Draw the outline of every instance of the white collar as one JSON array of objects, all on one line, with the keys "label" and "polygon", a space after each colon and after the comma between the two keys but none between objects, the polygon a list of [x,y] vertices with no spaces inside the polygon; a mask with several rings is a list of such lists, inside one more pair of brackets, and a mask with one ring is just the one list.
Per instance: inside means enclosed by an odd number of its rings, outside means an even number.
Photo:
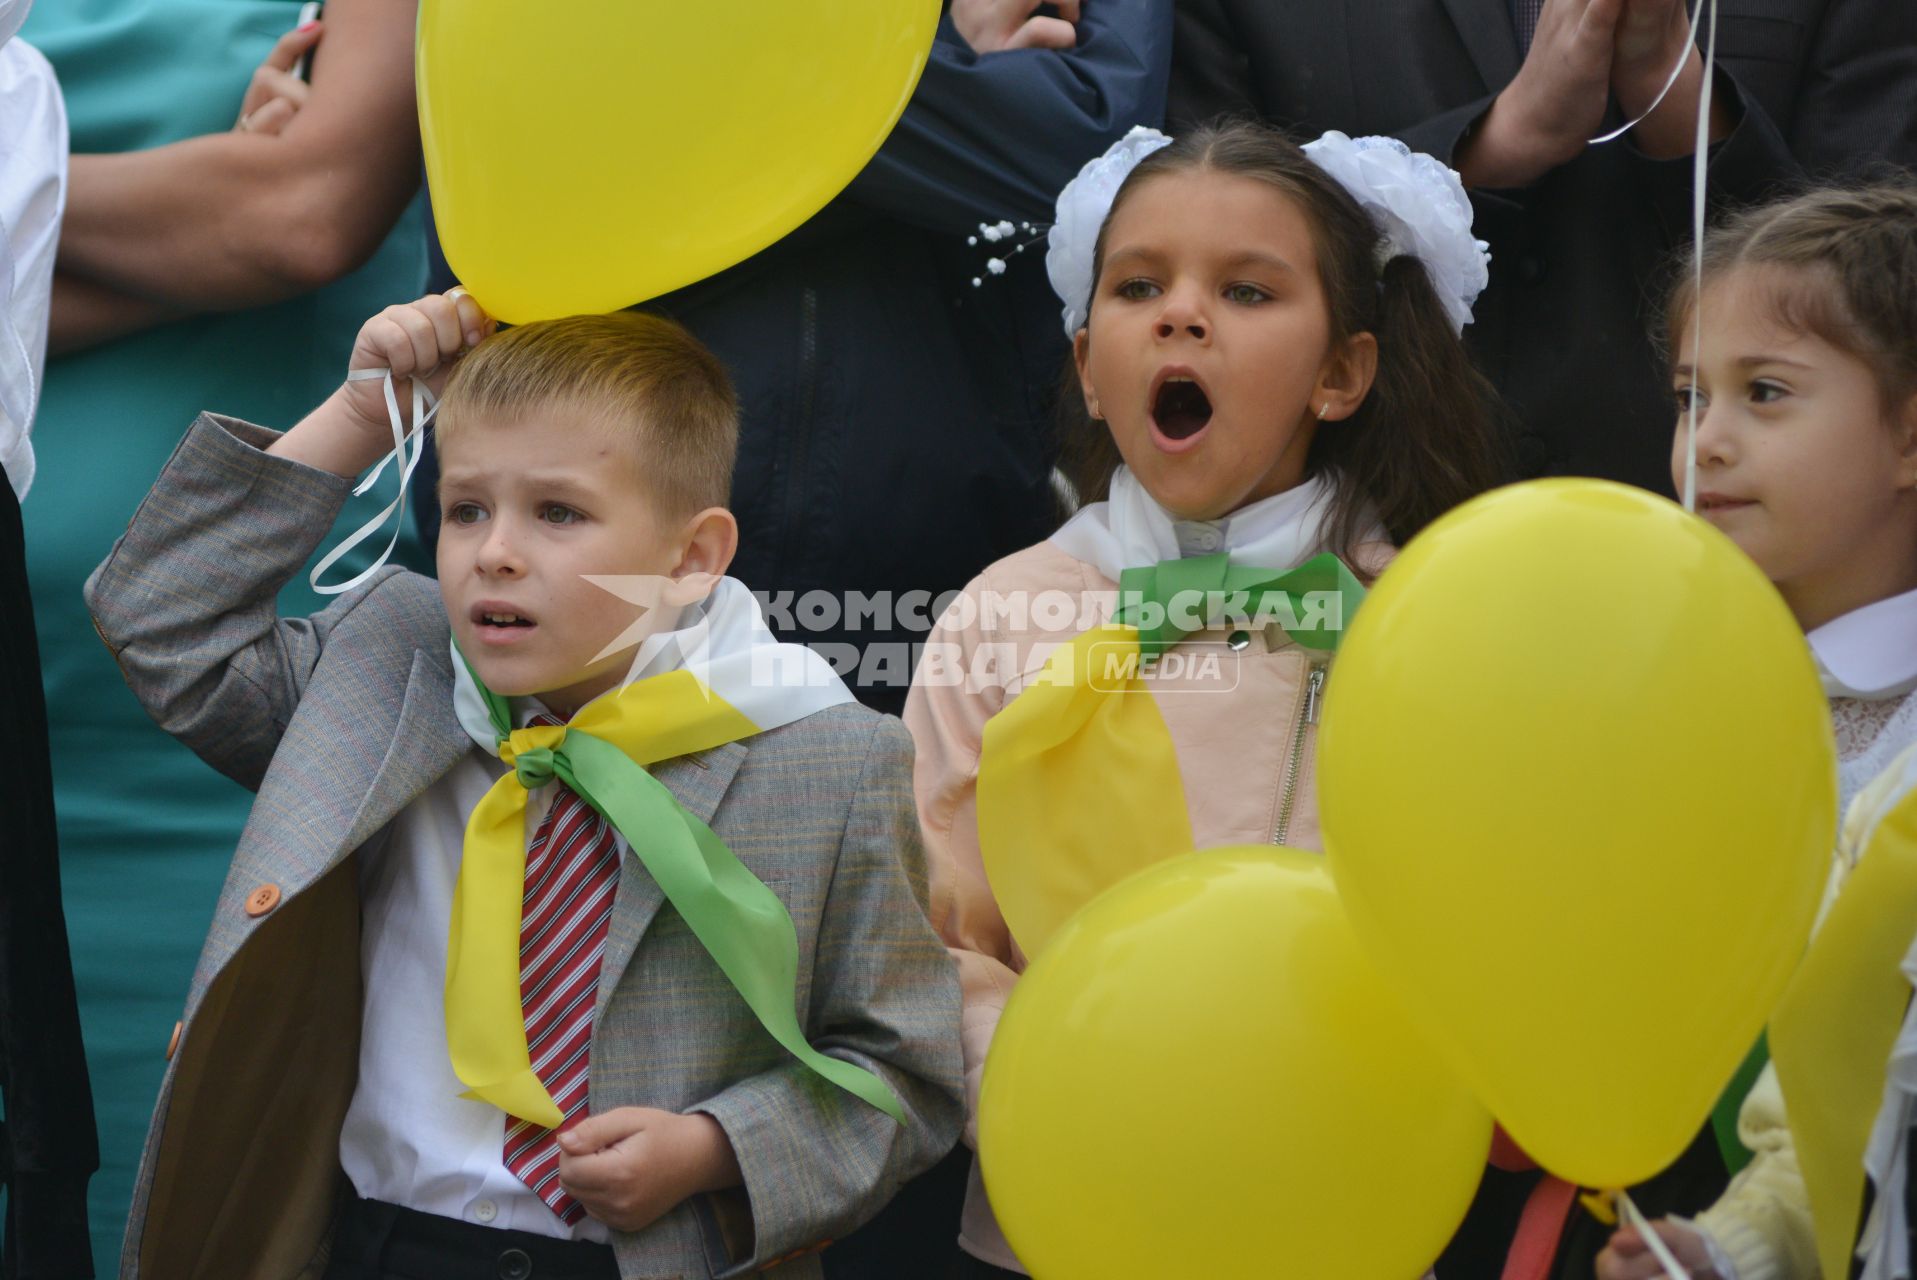
[{"label": "white collar", "polygon": [[[1334,489],[1326,477],[1316,476],[1291,489],[1253,503],[1215,521],[1178,521],[1148,494],[1129,469],[1121,466],[1112,477],[1109,500],[1085,505],[1049,541],[1116,582],[1125,569],[1153,565],[1165,560],[1228,551],[1233,564],[1280,570],[1292,569],[1327,549],[1327,523]],[[1367,537],[1386,537],[1381,528]]]},{"label": "white collar", "polygon": [[1855,609],[1811,631],[1807,636],[1827,695],[1877,700],[1901,696],[1917,688],[1917,589]]}]

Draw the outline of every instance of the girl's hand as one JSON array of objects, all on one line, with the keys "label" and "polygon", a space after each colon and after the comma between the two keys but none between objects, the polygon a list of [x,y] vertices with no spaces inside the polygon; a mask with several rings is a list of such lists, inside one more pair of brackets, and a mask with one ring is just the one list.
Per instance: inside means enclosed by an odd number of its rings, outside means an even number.
[{"label": "girl's hand", "polygon": [[307,101],[311,87],[292,72],[300,59],[316,46],[323,32],[320,21],[315,19],[293,29],[281,37],[260,67],[256,69],[242,103],[235,131],[277,135]]},{"label": "girl's hand", "polygon": [[[1665,1275],[1664,1268],[1649,1249],[1637,1228],[1626,1226],[1615,1233],[1595,1263],[1596,1280],[1658,1280]],[[1662,1218],[1651,1225],[1670,1252],[1688,1271],[1693,1280],[1723,1280],[1721,1274],[1713,1268],[1710,1253],[1700,1232],[1694,1228]]]}]

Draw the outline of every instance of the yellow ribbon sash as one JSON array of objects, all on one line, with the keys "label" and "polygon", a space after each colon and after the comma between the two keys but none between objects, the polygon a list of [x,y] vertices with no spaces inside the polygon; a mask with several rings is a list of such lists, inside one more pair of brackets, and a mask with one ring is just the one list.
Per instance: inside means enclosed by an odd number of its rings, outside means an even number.
[{"label": "yellow ribbon sash", "polygon": [[978,834],[987,878],[1014,939],[1032,957],[1076,909],[1132,873],[1194,847],[1175,748],[1154,696],[1134,681],[1141,655],[1138,629],[1122,623],[1090,629],[1054,651],[1041,674],[984,726],[977,785]]}]

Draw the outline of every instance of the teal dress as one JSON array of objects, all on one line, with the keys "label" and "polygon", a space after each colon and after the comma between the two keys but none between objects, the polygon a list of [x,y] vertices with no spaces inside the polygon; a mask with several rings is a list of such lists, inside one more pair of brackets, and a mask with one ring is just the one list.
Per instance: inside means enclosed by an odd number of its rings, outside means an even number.
[{"label": "teal dress", "polygon": [[[64,893],[88,1062],[97,1107],[102,1167],[91,1183],[89,1206],[97,1274],[116,1275],[131,1188],[176,1019],[251,796],[160,732],[129,693],[83,608],[80,585],[107,553],[196,413],[209,408],[285,429],[339,384],[359,324],[385,305],[419,296],[425,281],[423,201],[416,201],[369,264],[333,285],[284,304],[187,320],[49,363],[33,437],[40,469],[24,510],[29,579],[45,678]],[[42,0],[21,33],[51,59],[66,95],[75,154],[139,150],[231,127],[249,78],[277,38],[296,23],[299,0]],[[281,596],[282,612],[307,614],[323,603],[299,581]],[[328,546],[384,505],[370,496],[352,502]],[[328,573],[338,583],[367,561]]]}]

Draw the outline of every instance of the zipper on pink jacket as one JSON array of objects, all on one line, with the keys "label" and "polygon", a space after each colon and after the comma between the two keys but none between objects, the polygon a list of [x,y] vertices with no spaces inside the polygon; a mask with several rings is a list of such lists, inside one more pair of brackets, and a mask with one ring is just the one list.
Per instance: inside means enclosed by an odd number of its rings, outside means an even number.
[{"label": "zipper on pink jacket", "polygon": [[1324,666],[1313,660],[1309,666],[1304,689],[1304,709],[1299,718],[1286,768],[1278,818],[1272,841],[1275,846],[1285,844],[1295,808],[1297,784],[1302,767],[1302,757],[1308,727],[1317,722],[1321,692],[1326,675]]}]

